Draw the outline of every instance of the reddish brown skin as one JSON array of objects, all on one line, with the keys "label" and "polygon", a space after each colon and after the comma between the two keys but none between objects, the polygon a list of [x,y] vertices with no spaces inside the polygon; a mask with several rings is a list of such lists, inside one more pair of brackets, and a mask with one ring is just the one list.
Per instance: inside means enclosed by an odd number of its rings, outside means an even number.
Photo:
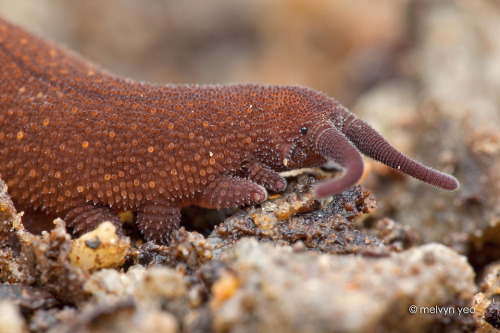
[{"label": "reddish brown skin", "polygon": [[[319,166],[331,158],[347,169],[343,177],[323,183],[316,189],[319,196],[337,194],[354,184],[362,174],[363,166],[358,150],[395,168],[394,156],[377,155],[380,149],[371,147],[372,129],[328,96],[306,88],[256,85],[156,85],[137,82],[112,75],[74,54],[49,41],[43,40],[0,18],[0,64],[1,68],[0,95],[0,177],[6,180],[12,197],[20,209],[43,212],[63,217],[77,233],[89,231],[106,219],[121,227],[115,210],[132,210],[137,212],[137,222],[146,239],[167,244],[172,232],[179,226],[180,208],[192,205],[217,208],[260,203],[267,198],[267,190],[282,191],[287,184],[278,172],[301,167]],[[411,167],[403,171],[439,187],[454,189],[453,178],[402,157]],[[414,163],[431,175],[418,176]],[[385,147],[386,141],[376,143]]]}]

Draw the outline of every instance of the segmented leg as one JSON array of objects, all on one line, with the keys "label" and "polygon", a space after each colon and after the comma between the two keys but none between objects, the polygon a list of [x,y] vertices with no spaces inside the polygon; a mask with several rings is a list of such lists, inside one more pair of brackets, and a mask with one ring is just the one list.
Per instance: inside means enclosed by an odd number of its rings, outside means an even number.
[{"label": "segmented leg", "polygon": [[88,203],[70,209],[65,215],[64,219],[69,227],[71,227],[76,235],[81,235],[97,228],[101,222],[110,221],[117,228],[116,232],[120,235],[122,234],[122,227],[120,219],[116,213],[109,207],[102,205],[96,205]]},{"label": "segmented leg", "polygon": [[258,162],[254,162],[247,165],[248,171],[247,177],[251,180],[258,184],[259,184],[272,191],[278,192],[284,190],[286,186],[286,180],[282,177],[275,171],[268,167]]},{"label": "segmented leg", "polygon": [[259,203],[267,199],[267,192],[265,188],[248,179],[224,175],[218,177],[208,185],[203,193],[201,205],[208,208],[216,208],[218,209],[232,207],[249,204],[254,204]]},{"label": "segmented leg", "polygon": [[158,200],[149,202],[139,207],[137,211],[137,223],[142,233],[147,240],[166,245],[170,242],[173,232],[179,228],[181,216],[180,208],[176,206],[171,202],[166,200]]}]

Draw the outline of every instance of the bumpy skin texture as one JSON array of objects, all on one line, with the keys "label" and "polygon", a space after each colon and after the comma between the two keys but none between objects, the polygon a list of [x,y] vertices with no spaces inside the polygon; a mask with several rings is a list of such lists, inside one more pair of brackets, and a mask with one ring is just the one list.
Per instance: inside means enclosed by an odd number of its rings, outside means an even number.
[{"label": "bumpy skin texture", "polygon": [[306,88],[253,85],[200,86],[196,85],[155,85],[137,82],[112,75],[53,43],[34,36],[0,18],[0,177],[7,181],[11,195],[21,209],[40,211],[61,216],[79,233],[89,231],[106,219],[120,226],[115,210],[134,210],[137,214],[137,222],[146,239],[167,244],[172,232],[179,226],[180,208],[191,205],[218,208],[259,203],[267,198],[267,190],[283,191],[287,183],[277,172],[303,167],[318,166],[331,158],[346,169],[341,177],[323,182],[316,189],[318,197],[336,194],[357,183],[363,171],[363,163],[359,151],[403,172],[436,186],[451,190],[458,188],[458,182],[452,177],[426,167],[405,157],[393,148],[370,127],[328,96]]}]

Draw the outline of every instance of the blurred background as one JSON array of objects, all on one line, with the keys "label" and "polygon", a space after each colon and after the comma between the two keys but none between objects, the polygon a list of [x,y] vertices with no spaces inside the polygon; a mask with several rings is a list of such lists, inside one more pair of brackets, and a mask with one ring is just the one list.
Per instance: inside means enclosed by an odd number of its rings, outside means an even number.
[{"label": "blurred background", "polygon": [[[500,82],[500,1],[440,0],[210,0],[86,0],[0,0],[0,14],[35,32],[64,44],[111,71],[134,79],[160,83],[218,83],[251,82],[308,86],[334,97],[372,125],[400,150],[427,164],[458,176],[462,189],[453,193],[445,193],[397,174],[367,159],[368,172],[364,184],[377,198],[379,209],[366,223],[374,223],[387,216],[417,231],[421,241],[441,241],[463,253],[484,249],[487,244],[499,245],[500,195]],[[482,258],[483,264],[500,256],[499,249],[493,258]]]},{"label": "blurred background", "polygon": [[71,1],[63,0],[23,0],[18,1],[0,1],[0,10],[2,14],[32,30],[68,45],[104,67],[123,75],[146,81],[180,83],[185,82],[208,83],[257,82],[276,84],[299,84],[323,91],[347,103],[355,100],[360,92],[385,77],[396,75],[402,65],[396,59],[409,45],[410,1],[392,0],[336,0],[247,0],[243,1],[223,0],[144,0]]}]

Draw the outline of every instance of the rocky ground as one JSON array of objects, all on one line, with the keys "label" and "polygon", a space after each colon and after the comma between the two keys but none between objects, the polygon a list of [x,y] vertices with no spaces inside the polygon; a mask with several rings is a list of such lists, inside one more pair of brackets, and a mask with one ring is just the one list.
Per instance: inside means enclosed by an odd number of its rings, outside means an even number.
[{"label": "rocky ground", "polygon": [[149,1],[115,0],[67,1],[57,0],[14,2],[0,0],[0,12],[5,16],[63,42],[115,72],[141,79],[159,82],[257,82],[305,85],[332,95],[373,126],[401,151],[428,165],[455,175],[462,185],[458,191],[449,194],[412,180],[366,158],[366,173],[362,183],[331,199],[315,200],[310,187],[325,177],[335,176],[335,171],[311,170],[288,176],[289,185],[285,193],[271,195],[263,205],[222,212],[193,209],[184,211],[185,221],[168,247],[143,242],[130,214],[122,214],[126,236],[118,237],[108,223],[78,239],[71,239],[62,220],[55,220],[53,230],[39,234],[27,231],[2,182],[0,192],[0,332],[472,332],[495,332],[500,326],[500,172],[500,2],[493,0],[474,1],[414,0],[353,1],[261,0],[235,2],[229,0]]}]

